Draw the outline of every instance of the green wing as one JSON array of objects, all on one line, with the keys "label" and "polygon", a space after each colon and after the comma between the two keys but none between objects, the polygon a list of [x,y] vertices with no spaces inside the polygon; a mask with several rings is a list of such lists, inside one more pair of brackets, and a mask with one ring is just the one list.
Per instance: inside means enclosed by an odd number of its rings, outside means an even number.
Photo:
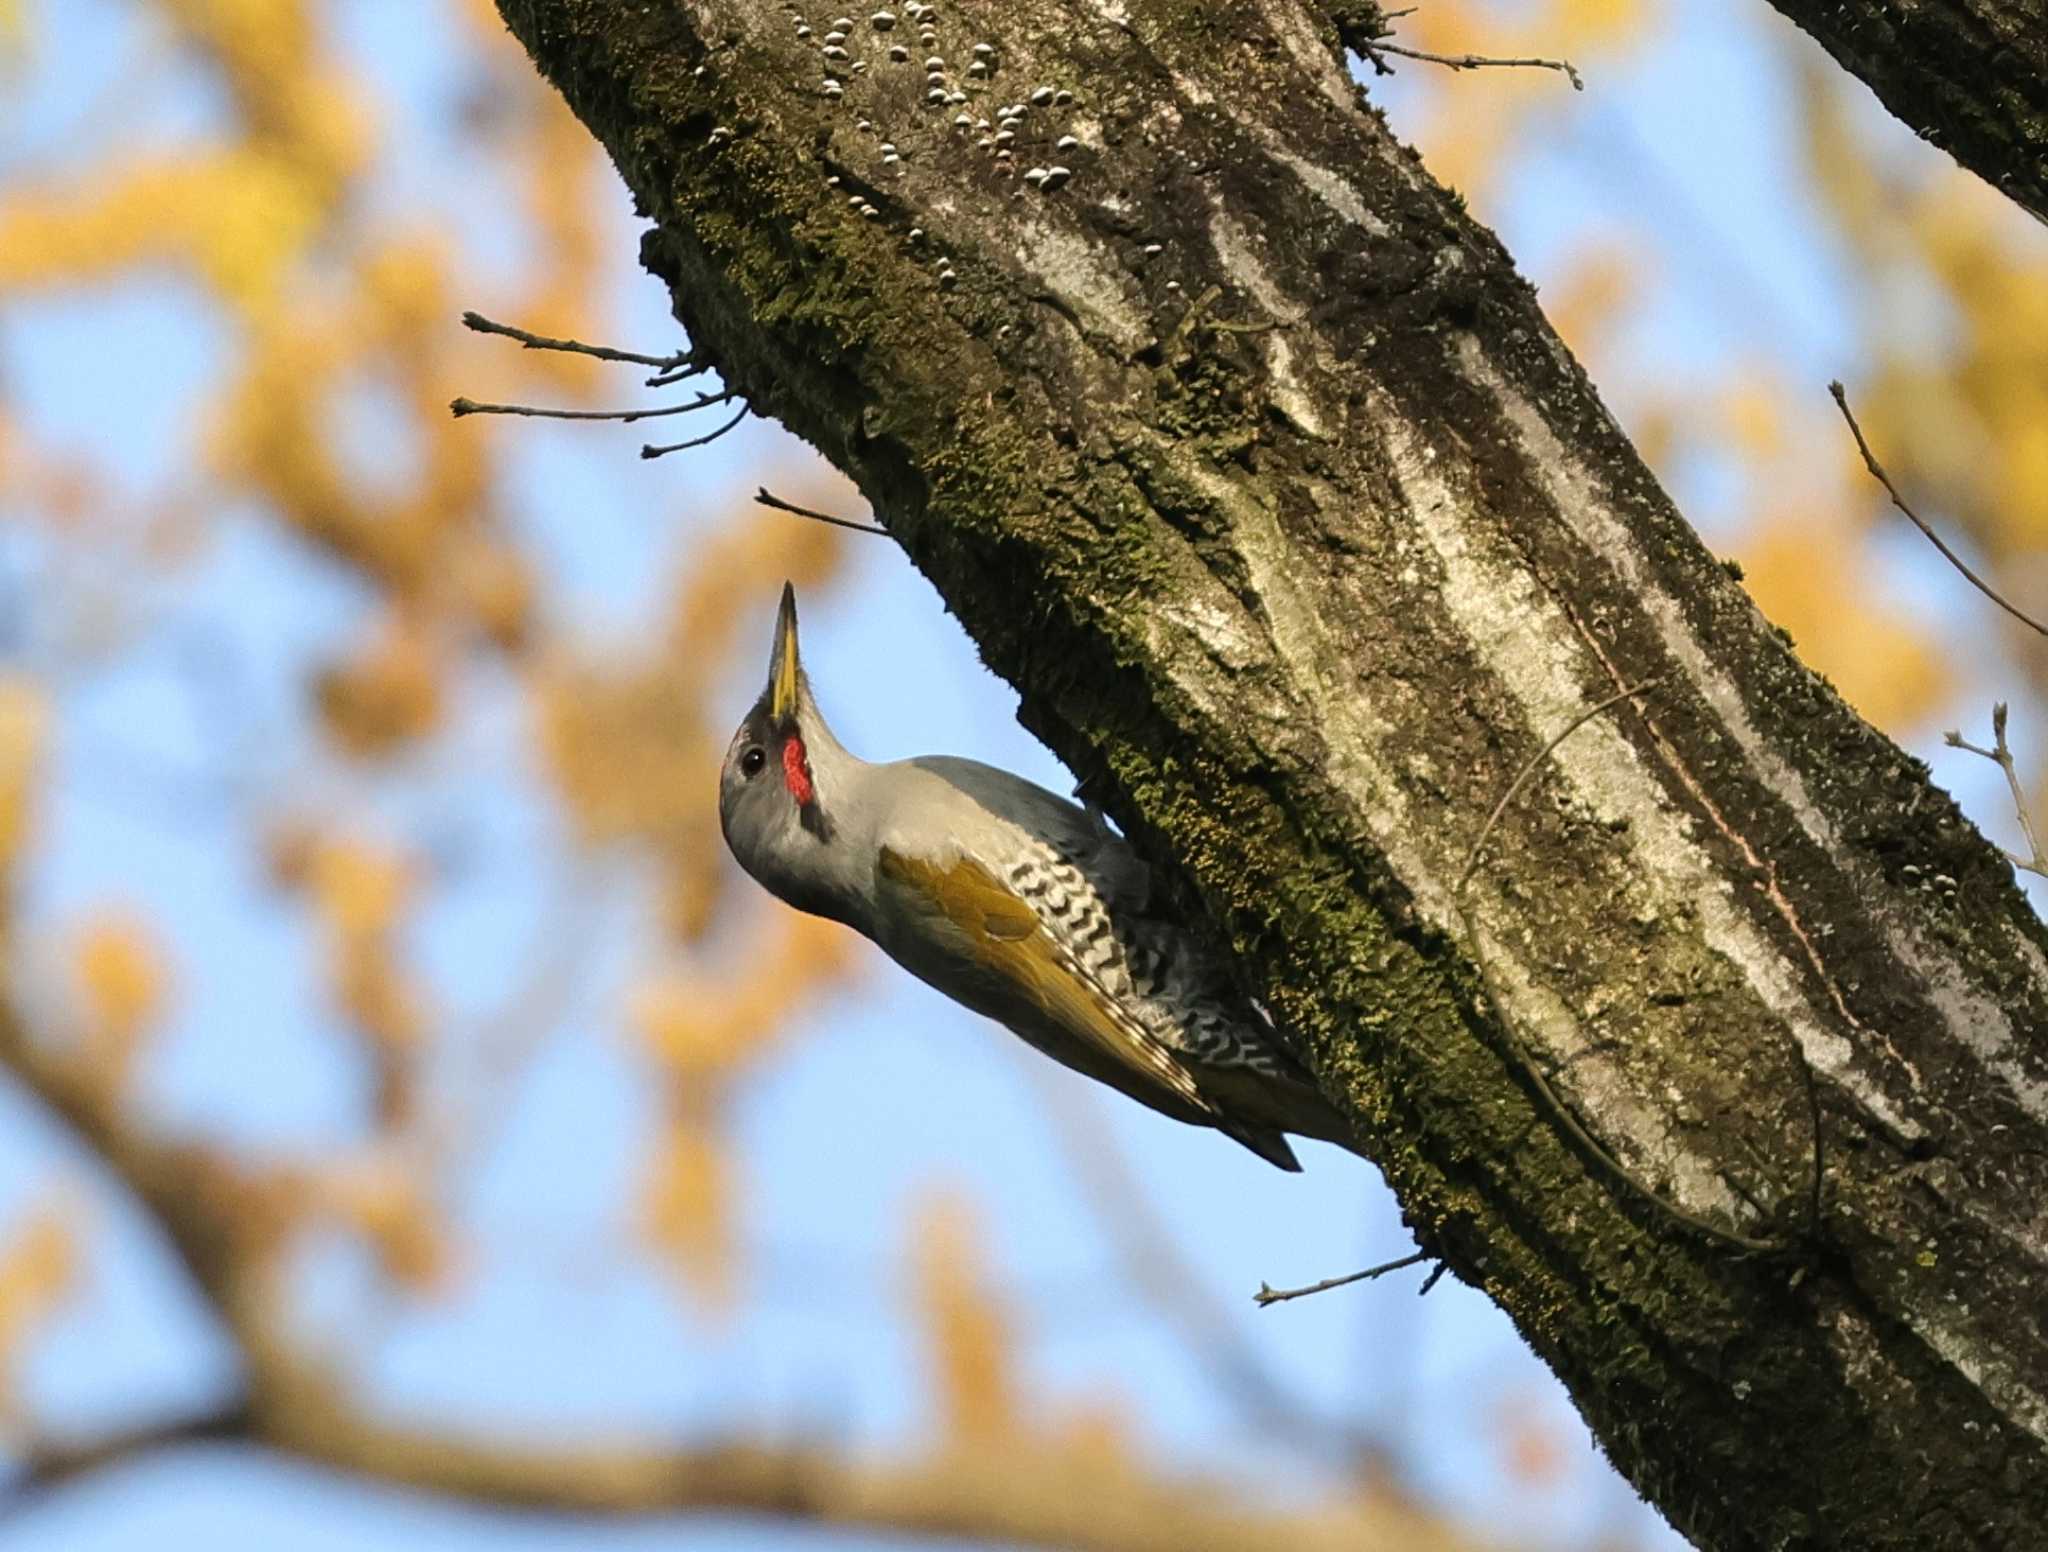
[{"label": "green wing", "polygon": [[1046,932],[1036,912],[976,861],[964,855],[944,866],[882,848],[879,861],[881,875],[903,889],[953,926],[978,961],[1024,993],[1066,1033],[1203,1115],[1217,1117],[1216,1105],[1201,1092],[1173,1051],[1075,971],[1070,960]]}]

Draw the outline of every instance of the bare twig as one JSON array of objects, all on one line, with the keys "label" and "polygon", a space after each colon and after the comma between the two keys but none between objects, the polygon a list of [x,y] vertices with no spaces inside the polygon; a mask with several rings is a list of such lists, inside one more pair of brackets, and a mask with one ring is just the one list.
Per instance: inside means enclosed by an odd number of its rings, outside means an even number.
[{"label": "bare twig", "polygon": [[758,487],[755,499],[757,504],[853,531],[888,536],[888,531],[877,524],[868,524],[835,516],[794,504],[774,495],[765,487]]},{"label": "bare twig", "polygon": [[[1312,1295],[1363,1281],[1376,1279],[1391,1272],[1431,1260],[1427,1252],[1419,1251],[1359,1272],[1323,1280],[1313,1284],[1291,1289],[1277,1290],[1263,1282],[1254,1297],[1254,1302],[1261,1307]],[[1440,1274],[1433,1271],[1421,1290],[1426,1293],[1433,1286]]]},{"label": "bare twig", "polygon": [[[1453,892],[1453,902],[1463,924],[1472,958],[1510,1054],[1551,1114],[1579,1146],[1628,1187],[1688,1228],[1751,1254],[1782,1249],[1776,1242],[1741,1234],[1677,1206],[1632,1173],[1620,1160],[1582,1125],[1522,1045],[1496,989],[1480,933],[1468,900],[1468,887],[1480,861],[1482,849],[1513,799],[1538,767],[1570,736],[1587,722],[1622,703],[1644,695],[1664,682],[1659,678],[1620,690],[1578,715],[1519,768],[1490,813],[1472,847]],[[1802,1060],[1814,1112],[1815,1158],[1814,1205],[1818,1217],[1821,1170],[1817,1099]]]},{"label": "bare twig", "polygon": [[524,348],[580,354],[602,360],[643,365],[661,372],[670,372],[696,364],[693,350],[678,351],[665,356],[657,356],[565,339],[547,337],[489,319],[473,311],[464,311],[462,323],[472,331],[510,338],[519,342]]},{"label": "bare twig", "polygon": [[[751,412],[751,406],[742,404],[738,411],[728,420],[709,433],[677,443],[664,445],[643,444],[640,455],[644,459],[651,459],[709,444],[734,430]],[[734,396],[729,392],[708,401],[716,403]]]},{"label": "bare twig", "polygon": [[1973,570],[1903,498],[1872,450],[1848,403],[1842,382],[1832,381],[1829,390],[1851,431],[1868,471],[1884,488],[1893,506],[1910,520],[1964,578],[2004,611],[2040,635],[2048,636],[2048,628],[2014,606]]},{"label": "bare twig", "polygon": [[2048,878],[2048,857],[2044,857],[2031,817],[2014,758],[2006,739],[2008,708],[2005,702],[1994,703],[1992,718],[1994,746],[1988,749],[1967,741],[1958,730],[1950,730],[1944,736],[1948,745],[1980,756],[1997,764],[2004,774],[2014,803],[2017,816],[2028,846],[2028,856],[2001,848],[2015,867]]},{"label": "bare twig", "polygon": [[1388,54],[1436,64],[1458,71],[1490,67],[1517,68],[1543,68],[1561,72],[1568,78],[1574,90],[1584,91],[1583,80],[1573,65],[1566,60],[1531,57],[1495,57],[1472,54],[1448,55],[1415,49],[1382,40],[1358,44],[1360,52],[1379,74],[1393,74],[1381,56]]},{"label": "bare twig", "polygon": [[699,394],[695,399],[681,404],[617,410],[581,410],[511,404],[477,402],[466,397],[457,397],[450,404],[451,413],[458,418],[474,414],[495,414],[568,420],[634,422],[645,419],[684,414],[730,401],[736,394],[729,390],[715,394]]},{"label": "bare twig", "polygon": [[661,371],[646,379],[644,386],[651,388],[665,387],[704,373],[711,369],[709,361],[691,359],[681,365]]},{"label": "bare twig", "polygon": [[1492,809],[1469,853],[1466,865],[1454,887],[1454,895],[1463,895],[1479,862],[1484,846],[1507,808],[1534,771],[1569,737],[1587,722],[1617,705],[1647,693],[1664,683],[1660,677],[1620,691],[1604,699],[1577,716],[1521,766]]}]

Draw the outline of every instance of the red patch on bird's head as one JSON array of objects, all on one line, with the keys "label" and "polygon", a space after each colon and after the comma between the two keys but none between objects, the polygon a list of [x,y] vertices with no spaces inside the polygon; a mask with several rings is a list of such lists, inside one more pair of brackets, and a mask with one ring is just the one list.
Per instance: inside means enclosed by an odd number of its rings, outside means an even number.
[{"label": "red patch on bird's head", "polygon": [[815,797],[815,791],[804,745],[800,735],[791,733],[783,744],[782,759],[783,771],[786,787],[800,807],[809,807]]}]

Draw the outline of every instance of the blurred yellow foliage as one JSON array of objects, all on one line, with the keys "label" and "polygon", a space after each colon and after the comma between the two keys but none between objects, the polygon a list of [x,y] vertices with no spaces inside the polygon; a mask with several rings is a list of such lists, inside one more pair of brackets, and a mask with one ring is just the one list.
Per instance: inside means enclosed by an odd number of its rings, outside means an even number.
[{"label": "blurred yellow foliage", "polygon": [[451,536],[443,557],[450,598],[462,614],[472,620],[487,640],[501,651],[514,654],[528,645],[533,629],[537,590],[532,567],[507,545],[480,534],[462,533]]},{"label": "blurred yellow foliage", "polygon": [[1731,445],[1753,464],[1767,466],[1786,456],[1788,449],[1787,432],[1788,408],[1772,380],[1761,370],[1745,373],[1722,387],[1717,407],[1720,424]]},{"label": "blurred yellow foliage", "polygon": [[305,822],[275,823],[264,837],[270,875],[281,888],[306,890],[325,937],[325,960],[329,992],[335,1006],[364,1041],[373,1076],[373,1109],[380,1133],[391,1137],[409,1129],[419,1118],[418,1066],[435,1026],[428,996],[401,959],[399,932],[419,886],[412,862],[396,851],[364,841],[327,835]]},{"label": "blurred yellow foliage", "polygon": [[[723,1131],[730,1095],[786,1037],[805,1002],[847,971],[852,941],[844,932],[747,897],[731,912],[714,785],[725,729],[710,727],[710,699],[735,651],[757,672],[776,588],[788,576],[808,591],[838,575],[842,544],[826,527],[743,509],[692,542],[649,643],[622,663],[582,650],[555,621],[561,600],[521,525],[507,522],[507,452],[534,429],[447,413],[457,394],[581,401],[632,386],[633,374],[468,333],[457,320],[471,306],[551,335],[596,336],[622,229],[600,215],[624,204],[607,158],[513,44],[490,0],[446,0],[471,35],[467,104],[451,121],[464,171],[503,180],[493,204],[517,228],[509,274],[442,210],[390,199],[396,162],[375,90],[332,47],[339,0],[142,0],[132,81],[173,70],[215,104],[203,137],[152,146],[114,132],[86,170],[18,171],[0,192],[0,287],[15,299],[169,273],[216,345],[198,445],[169,448],[175,467],[145,493],[129,496],[100,454],[47,449],[0,404],[0,492],[92,580],[121,571],[169,596],[250,513],[349,578],[364,601],[348,645],[298,684],[294,713],[318,730],[309,785],[263,794],[242,814],[276,887],[304,899],[319,941],[318,983],[369,1073],[374,1100],[359,1153],[252,1166],[222,1150],[213,1184],[263,1260],[283,1255],[310,1220],[360,1235],[394,1284],[425,1293],[446,1285],[458,1246],[441,1207],[453,1136],[485,1132],[429,1080],[449,1050],[516,1074],[529,1026],[552,1029],[561,1009],[525,1006],[515,964],[510,1014],[455,1029],[441,986],[409,962],[407,926],[444,885],[405,848],[365,838],[314,801],[351,813],[420,741],[471,730],[469,691],[500,670],[524,692],[543,765],[577,845],[624,841],[653,859],[651,904],[667,934],[655,968],[624,1011],[662,1088],[664,1129],[640,1188],[647,1249],[713,1299],[730,1281],[740,1162]],[[123,1073],[170,996],[167,959],[147,921],[107,915],[82,924],[68,961],[96,1058]],[[0,677],[0,868],[16,867],[33,841],[35,791],[50,719],[44,688],[26,677]],[[85,639],[86,603],[105,594],[99,657],[135,648],[155,622],[156,600],[110,584],[65,598],[67,643]],[[121,105],[118,90],[83,119],[87,141]],[[23,16],[17,0],[0,0],[0,44]],[[820,505],[844,495],[798,485],[791,493]],[[237,794],[262,761],[232,771]]]},{"label": "blurred yellow foliage", "polygon": [[1136,1436],[1131,1417],[1111,1398],[1100,1398],[1064,1410],[1054,1429],[1054,1444],[1075,1469],[1098,1478],[1110,1479],[1133,1474],[1139,1464],[1134,1444]]},{"label": "blurred yellow foliage", "polygon": [[0,1343],[12,1349],[25,1329],[44,1316],[75,1288],[79,1277],[79,1252],[70,1218],[76,1209],[74,1204],[43,1206],[18,1227],[0,1252]]},{"label": "blurred yellow foliage", "polygon": [[[1455,56],[1566,58],[1585,71],[1593,54],[1622,49],[1654,23],[1662,9],[1662,0],[1531,0],[1509,12],[1481,0],[1436,0],[1394,20],[1393,42],[1432,53]],[[1495,172],[1512,164],[1518,141],[1535,115],[1558,111],[1574,94],[1558,72],[1536,69],[1494,69],[1477,79],[1432,81],[1426,122],[1416,136],[1435,178],[1483,203]],[[1403,72],[1431,72],[1441,67],[1395,56],[1387,62]]]},{"label": "blurred yellow foliage", "polygon": [[412,865],[398,853],[360,841],[312,836],[291,826],[273,832],[270,851],[274,877],[302,878],[325,931],[328,980],[335,1005],[365,1042],[373,1073],[374,1114],[380,1134],[392,1137],[408,1130],[419,1117],[418,1065],[434,1024],[426,995],[401,960],[397,934],[418,885]]},{"label": "blurred yellow foliage", "polygon": [[452,1284],[454,1266],[448,1229],[441,1208],[433,1201],[411,1161],[382,1150],[327,1170],[316,1177],[320,1205],[363,1238],[376,1256],[382,1274],[399,1288],[423,1297],[447,1292]]},{"label": "blurred yellow foliage", "polygon": [[[823,524],[785,520],[750,507],[704,545],[697,546],[690,566],[676,577],[665,648],[676,661],[692,664],[722,661],[737,645],[754,648],[765,680],[771,620],[762,609],[761,599],[774,597],[786,579],[805,594],[835,579],[844,560],[844,541],[838,532]],[[802,488],[793,499],[804,505],[835,505],[832,494]]]},{"label": "blurred yellow foliage", "polygon": [[707,767],[715,771],[717,750],[703,721],[695,677],[673,661],[642,662],[622,672],[580,662],[560,652],[536,663],[529,681],[537,742],[568,815],[586,844],[599,844],[627,839],[658,842],[679,837],[691,843],[709,835],[714,815],[703,786]]},{"label": "blurred yellow foliage", "polygon": [[195,159],[165,159],[133,166],[83,195],[69,190],[26,191],[0,203],[0,289],[82,284],[148,262],[188,262],[225,300],[252,311],[276,301],[288,272],[316,231],[323,213],[318,198],[291,163],[250,149]]},{"label": "blurred yellow foliage", "polygon": [[145,262],[186,262],[225,302],[254,318],[276,309],[310,246],[337,210],[348,180],[360,173],[371,151],[368,114],[356,101],[348,79],[320,58],[316,31],[305,6],[290,0],[158,0],[162,12],[211,58],[241,111],[244,139],[213,152],[170,158],[141,155],[93,180],[92,192],[75,196],[68,187],[27,192],[0,204],[0,287],[79,283]]},{"label": "blurred yellow foliage", "polygon": [[[759,511],[747,511],[697,546],[673,584],[666,628],[655,652],[622,666],[591,664],[560,654],[535,662],[528,680],[536,736],[557,789],[585,841],[594,844],[630,839],[650,843],[661,861],[662,915],[677,942],[695,943],[710,930],[731,875],[716,822],[715,779],[726,731],[707,725],[707,665],[722,664],[752,644],[745,632],[758,631],[759,662],[765,674],[769,619],[761,607],[787,578],[806,591],[836,576],[844,551],[837,535],[823,524],[764,522]],[[804,491],[799,500],[830,500]]]},{"label": "blurred yellow foliage", "polygon": [[[388,943],[382,939],[344,939],[334,948],[337,1001],[354,1024],[384,1051],[395,1053],[413,1052],[422,1044],[428,1023],[418,995],[399,968]],[[395,1106],[389,1102],[380,1107],[388,1112]]]},{"label": "blurred yellow foliage", "polygon": [[402,855],[363,841],[324,839],[314,842],[310,853],[308,879],[314,904],[324,923],[340,940],[356,940],[385,935],[394,928],[409,903],[414,887],[413,868]]},{"label": "blurred yellow foliage", "polygon": [[841,976],[855,953],[853,934],[837,924],[781,907],[769,907],[734,961],[743,969],[714,986],[693,975],[672,970],[656,976],[635,992],[632,1003],[635,1028],[650,1055],[682,1086],[700,1084],[734,1073],[744,1060],[757,1060],[771,1050],[793,1012],[821,986]]},{"label": "blurred yellow foliage", "polygon": [[36,682],[14,673],[0,674],[0,883],[11,875],[25,851],[32,833],[34,796],[49,717],[47,700]]},{"label": "blurred yellow foliage", "polygon": [[1559,0],[1557,15],[1567,48],[1612,48],[1627,45],[1646,31],[1655,7],[1654,0]]},{"label": "blurred yellow foliage", "polygon": [[1013,1367],[1014,1339],[1004,1311],[987,1291],[975,1217],[963,1200],[937,1195],[921,1205],[913,1218],[911,1246],[914,1285],[927,1339],[944,1441],[988,1444],[1016,1431],[1022,1417]]},{"label": "blurred yellow foliage", "polygon": [[433,622],[419,609],[407,609],[386,617],[355,657],[324,672],[316,682],[316,694],[326,729],[341,748],[354,755],[366,758],[389,753],[402,744],[428,736],[440,723],[443,709],[442,684],[448,670]]},{"label": "blurred yellow foliage", "polygon": [[81,1279],[81,1250],[76,1237],[75,1206],[62,1197],[39,1208],[17,1226],[0,1252],[0,1419],[13,1424],[19,1409],[15,1378],[20,1356],[38,1325],[75,1292]]},{"label": "blurred yellow foliage", "polygon": [[1589,354],[1633,306],[1649,279],[1647,262],[1641,256],[1612,242],[1591,245],[1573,259],[1564,278],[1545,290],[1544,311],[1561,338],[1578,354]]},{"label": "blurred yellow foliage", "polygon": [[732,1064],[740,1047],[733,1036],[744,1040],[748,1032],[721,1014],[722,1010],[706,1007],[707,990],[691,978],[670,973],[646,983],[631,996],[633,1026],[651,1055],[665,1068],[687,1078],[699,1078],[722,1071]]},{"label": "blurred yellow foliage", "polygon": [[1868,556],[1857,532],[1834,516],[1793,507],[1766,509],[1738,552],[1750,591],[1769,618],[1789,631],[1803,660],[1828,675],[1859,712],[1880,727],[1903,729],[1928,712],[1950,688],[1946,667],[1935,640],[1875,595]]},{"label": "blurred yellow foliage", "polygon": [[729,1298],[733,1271],[731,1167],[726,1142],[687,1116],[674,1121],[662,1135],[641,1189],[641,1220],[648,1243],[677,1271],[702,1301],[713,1308],[723,1307]]},{"label": "blurred yellow foliage", "polygon": [[[1912,178],[1876,163],[1850,107],[1861,89],[1811,68],[1801,94],[1809,163],[1831,213],[1868,268],[1860,288],[1868,340],[1879,364],[1874,383],[1851,385],[1859,416],[1886,466],[1926,517],[1959,523],[1991,559],[2039,587],[2048,540],[2048,234],[1979,180],[1944,161]],[[1858,474],[1861,499],[1872,513],[1884,505],[1884,493],[1863,476],[1853,445],[1838,437],[1838,456]]]},{"label": "blurred yellow foliage", "polygon": [[109,910],[94,915],[76,936],[74,965],[84,1022],[85,1052],[97,1080],[116,1090],[125,1085],[144,1037],[161,1019],[168,992],[169,976],[157,937],[147,923],[128,912]]},{"label": "blurred yellow foliage", "polygon": [[778,1048],[796,1013],[819,989],[841,976],[853,953],[851,934],[838,925],[775,906],[759,913],[751,938],[732,957],[742,970],[714,984],[684,968],[668,967],[645,979],[630,996],[631,1023],[645,1051],[663,1074],[668,1120],[661,1148],[642,1181],[642,1204],[648,1241],[708,1303],[718,1304],[724,1297],[733,1262],[728,1145],[722,1130],[725,1106],[733,1085]]}]

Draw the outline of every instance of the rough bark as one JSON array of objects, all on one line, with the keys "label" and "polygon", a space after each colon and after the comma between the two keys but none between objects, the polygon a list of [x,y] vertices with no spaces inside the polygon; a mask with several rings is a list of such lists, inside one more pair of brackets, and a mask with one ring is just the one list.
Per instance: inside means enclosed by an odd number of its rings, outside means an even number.
[{"label": "rough bark", "polygon": [[2041,220],[2048,221],[2048,0],[1770,0],[1773,6],[1816,39],[1841,66],[1865,82],[1896,117]]},{"label": "rough bark", "polygon": [[[1385,1171],[1423,1245],[1498,1300],[1562,1377],[1618,1466],[1701,1546],[2037,1546],[2048,1523],[2048,1338],[2035,1288],[2048,1265],[2048,957],[2009,867],[1906,756],[1809,672],[1673,510],[1550,329],[1502,250],[1389,134],[1347,78],[1334,28],[1298,0],[946,0],[929,47],[906,11],[886,37],[854,17],[840,99],[823,91],[829,13],[741,0],[499,0],[507,21],[615,159],[653,226],[642,255],[730,382],[859,481],[881,519],[1022,697],[1022,714],[1208,912]],[[1028,187],[926,96],[932,53],[975,115],[1062,90],[1017,128],[1015,164],[1071,167],[1057,191]],[[1652,681],[1654,690],[1545,747],[1588,707]],[[982,42],[998,63],[986,88],[964,68]],[[1817,1107],[1826,1189],[1813,1215]],[[1668,1207],[1614,1173],[1592,1138]]]}]

